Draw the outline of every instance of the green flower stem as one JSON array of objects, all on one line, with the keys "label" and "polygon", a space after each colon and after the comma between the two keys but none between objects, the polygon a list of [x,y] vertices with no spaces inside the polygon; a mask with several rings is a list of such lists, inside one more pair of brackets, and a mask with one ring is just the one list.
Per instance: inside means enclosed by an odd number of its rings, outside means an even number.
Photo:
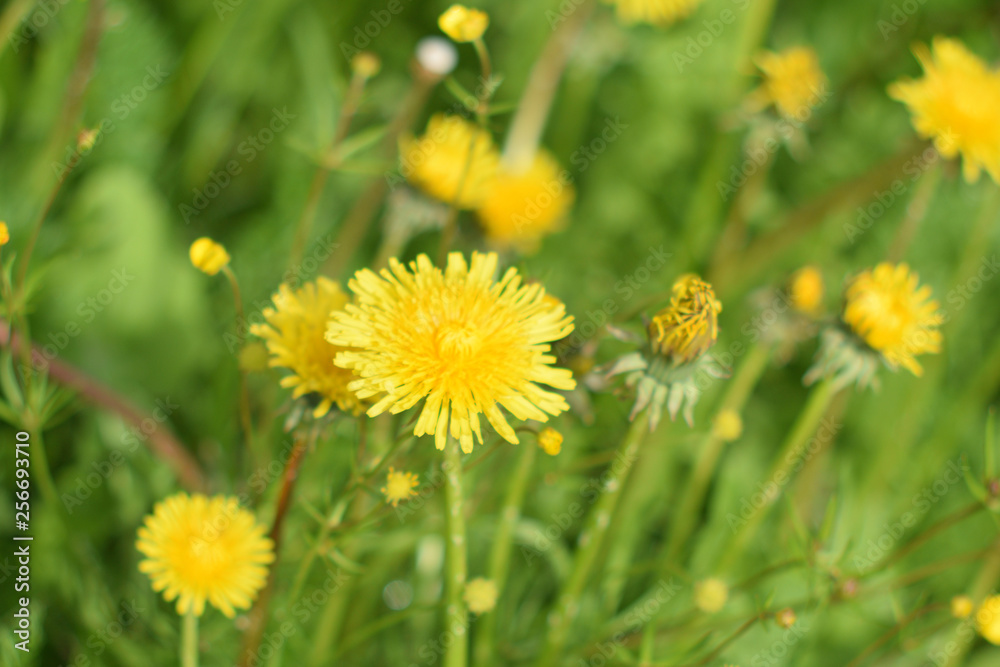
[{"label": "green flower stem", "polygon": [[[774,460],[765,484],[773,483],[779,490],[789,484],[795,472],[802,464],[802,450],[810,436],[816,431],[836,394],[832,380],[824,379],[812,389],[802,410]],[[776,504],[777,496],[754,512],[739,529],[717,570],[724,572],[740,559],[768,514],[770,508]]]},{"label": "green flower stem", "polygon": [[[255,441],[251,413],[247,373],[238,360],[238,369],[240,380],[239,412],[241,428],[244,435],[247,452],[256,459],[252,462],[255,465],[264,459],[265,452],[255,452]],[[230,284],[233,293],[236,315],[236,328],[238,336],[241,327],[246,325],[245,313],[240,289],[237,277],[229,265],[225,265],[222,270]],[[241,351],[245,345],[245,337],[240,347]]]},{"label": "green flower stem", "polygon": [[536,663],[537,667],[550,667],[560,660],[568,638],[571,624],[579,608],[581,595],[602,546],[624,486],[633,463],[636,459],[648,428],[645,410],[636,416],[617,450],[611,465],[602,476],[603,483],[601,495],[589,512],[584,528],[579,537],[578,546],[570,574],[559,595],[554,613],[552,614],[545,646]]},{"label": "green flower stem", "polygon": [[181,667],[197,667],[199,662],[198,647],[198,618],[190,609],[184,616],[182,627],[181,642]]},{"label": "green flower stem", "polygon": [[445,457],[442,467],[445,479],[445,523],[446,529],[445,542],[445,631],[452,635],[452,643],[445,648],[443,667],[465,667],[467,663],[469,626],[468,613],[463,597],[467,574],[467,540],[463,498],[461,452],[458,442],[449,438],[445,448]]},{"label": "green flower stem", "polygon": [[[690,534],[701,508],[709,482],[713,476],[725,443],[710,429],[697,449],[699,456],[691,479],[674,514],[670,536],[662,561],[673,563]],[[718,411],[731,410],[741,413],[749,397],[767,366],[772,350],[769,346],[758,343],[752,347],[729,384]]]},{"label": "green flower stem", "polygon": [[904,217],[896,231],[887,256],[888,261],[896,263],[902,261],[918,230],[921,223],[925,217],[929,205],[940,183],[943,170],[939,162],[931,167],[920,180],[906,209]]},{"label": "green flower stem", "polygon": [[[496,585],[499,592],[503,594],[509,568],[512,539],[516,525],[520,517],[523,502],[538,448],[535,443],[521,443],[515,471],[509,480],[490,556],[489,577]],[[490,667],[494,662],[496,642],[498,613],[485,614],[479,626],[474,647],[474,664],[478,667]]]}]

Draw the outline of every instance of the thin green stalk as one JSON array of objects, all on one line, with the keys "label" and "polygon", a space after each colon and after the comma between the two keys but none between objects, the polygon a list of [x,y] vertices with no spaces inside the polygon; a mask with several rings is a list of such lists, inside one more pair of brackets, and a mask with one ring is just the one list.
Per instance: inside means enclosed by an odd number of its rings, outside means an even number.
[{"label": "thin green stalk", "polygon": [[[779,491],[789,483],[797,470],[803,466],[803,450],[809,438],[818,428],[836,393],[833,381],[829,379],[824,379],[812,389],[802,410],[774,460],[765,482],[766,486],[774,485]],[[771,509],[776,503],[777,497],[769,499],[763,506],[759,508],[739,526],[738,531],[720,563],[718,570],[724,572],[743,557],[746,549]]]},{"label": "thin green stalk", "polygon": [[445,480],[445,581],[445,630],[451,635],[452,643],[446,645],[443,667],[463,667],[467,666],[469,625],[468,612],[463,597],[467,574],[467,540],[463,498],[461,453],[458,442],[450,439],[446,444],[443,468]]},{"label": "thin green stalk", "polygon": [[182,655],[181,656],[181,663],[182,667],[198,667],[199,658],[198,651],[198,618],[190,609],[184,616],[182,627],[181,644]]},{"label": "thin green stalk", "polygon": [[37,448],[32,462],[33,468],[33,477],[38,480],[44,499],[55,511],[58,516],[62,518],[59,508],[59,498],[55,483],[48,462],[43,439],[43,427],[39,424],[30,426],[25,424],[26,429],[29,429],[34,440],[34,444]]},{"label": "thin green stalk", "polygon": [[887,259],[891,262],[900,262],[906,255],[907,251],[915,237],[921,223],[926,216],[927,210],[940,182],[943,170],[940,164],[935,164],[920,180],[905,212],[904,217],[896,231],[888,252]]},{"label": "thin green stalk", "polygon": [[[663,560],[674,563],[691,532],[702,505],[708,485],[714,473],[725,443],[710,429],[698,448],[699,457],[689,483],[674,514],[670,536]],[[732,410],[740,413],[767,366],[771,352],[770,346],[759,343],[752,347],[732,379],[721,402],[719,411]]]},{"label": "thin green stalk", "polygon": [[[499,592],[503,594],[508,574],[513,534],[521,513],[522,506],[538,448],[534,443],[521,443],[516,469],[509,480],[490,556],[489,577],[496,585]],[[498,613],[492,613],[484,616],[478,629],[474,649],[474,664],[478,667],[489,667],[493,664],[496,651],[496,641]]]},{"label": "thin green stalk", "polygon": [[624,485],[637,457],[647,429],[646,411],[642,411],[634,420],[616,452],[615,460],[601,478],[603,482],[600,495],[589,513],[583,530],[580,535],[576,552],[570,575],[560,592],[550,623],[545,645],[536,663],[537,667],[551,667],[561,658],[569,636],[569,630],[579,608],[581,595],[594,566],[608,530]]},{"label": "thin green stalk", "polygon": [[[253,430],[249,394],[247,372],[239,362],[238,367],[240,380],[239,413],[241,426],[244,436],[247,451],[253,456],[259,454],[255,450],[255,441]],[[237,334],[242,327],[246,325],[245,313],[239,285],[237,278],[230,266],[226,265],[222,270],[229,282],[233,293],[236,315]],[[245,337],[240,347],[241,351],[245,343]]]}]

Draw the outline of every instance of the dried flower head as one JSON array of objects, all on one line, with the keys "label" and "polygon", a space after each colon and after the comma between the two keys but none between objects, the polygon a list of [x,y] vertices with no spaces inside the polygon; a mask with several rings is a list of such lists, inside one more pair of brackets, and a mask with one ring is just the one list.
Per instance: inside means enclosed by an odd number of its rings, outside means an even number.
[{"label": "dried flower head", "polygon": [[653,351],[670,358],[675,364],[688,363],[698,358],[715,343],[718,333],[718,315],[722,309],[711,285],[694,274],[686,274],[677,279],[673,287],[673,294],[670,304],[653,317],[649,327],[649,336]]}]

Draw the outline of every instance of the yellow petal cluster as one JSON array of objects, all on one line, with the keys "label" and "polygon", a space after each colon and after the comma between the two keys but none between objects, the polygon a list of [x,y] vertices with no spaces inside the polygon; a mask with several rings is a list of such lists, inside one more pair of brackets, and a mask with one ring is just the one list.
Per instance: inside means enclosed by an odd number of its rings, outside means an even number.
[{"label": "yellow petal cluster", "polygon": [[357,349],[338,352],[335,364],[354,371],[358,378],[349,385],[360,397],[375,400],[368,412],[369,417],[388,411],[396,414],[424,402],[414,432],[417,436],[434,434],[436,447],[443,450],[449,434],[460,442],[464,452],[472,451],[474,439],[482,443],[481,414],[506,441],[519,443],[502,409],[521,420],[545,421],[569,408],[563,396],[542,388],[539,383],[568,391],[576,386],[570,370],[551,366],[557,360],[550,353],[550,343],[568,335],[574,327],[561,304],[546,300],[544,288],[538,283],[524,284],[516,269],[510,268],[496,281],[497,254],[473,253],[469,263],[461,253],[450,253],[443,271],[422,254],[408,267],[394,259],[378,274],[366,269],[358,272],[349,284],[355,301],[333,315],[326,338],[333,344]]},{"label": "yellow petal cluster", "polygon": [[232,619],[236,609],[247,609],[266,582],[269,564],[274,560],[273,543],[266,535],[266,530],[250,512],[241,508],[235,497],[192,495],[179,493],[157,504],[138,532],[137,549],[147,557],[139,563],[139,569],[151,578],[154,590],[162,592],[167,601],[177,600],[177,612],[182,615],[190,612],[198,616],[202,615],[207,601]]},{"label": "yellow petal cluster", "polygon": [[828,82],[826,77],[820,68],[816,52],[810,47],[793,47],[780,52],[763,51],[755,58],[755,62],[765,77],[761,86],[751,94],[751,104],[761,108],[772,104],[783,117],[803,122],[810,117],[812,109],[822,102]]},{"label": "yellow petal cluster", "polygon": [[489,15],[484,12],[457,4],[452,6],[439,17],[438,24],[440,29],[452,40],[459,43],[473,42],[481,38],[489,24]]},{"label": "yellow petal cluster", "polygon": [[195,268],[211,276],[215,275],[230,262],[230,256],[222,245],[207,237],[203,237],[196,240],[191,246],[189,252],[190,259]]},{"label": "yellow petal cluster", "polygon": [[722,309],[711,285],[694,274],[686,274],[677,279],[672,289],[673,293],[670,304],[653,317],[649,327],[650,342],[654,352],[670,357],[676,364],[687,363],[701,356],[716,341],[718,333],[718,315]]},{"label": "yellow petal cluster", "polygon": [[843,319],[868,346],[880,353],[890,367],[903,366],[918,376],[922,374],[922,366],[915,360],[916,355],[939,352],[942,336],[938,328],[944,321],[937,302],[931,298],[931,288],[927,286],[919,287],[919,278],[905,263],[899,264],[881,263],[871,270],[864,271],[853,278],[846,289]]},{"label": "yellow petal cluster", "polygon": [[921,136],[932,139],[939,153],[949,159],[962,154],[964,178],[969,182],[977,181],[982,170],[986,170],[995,182],[1000,183],[1000,80],[1000,71],[989,69],[985,63],[957,40],[937,36],[932,43],[932,50],[921,44],[914,49],[924,71],[924,77],[916,80],[906,79],[894,83],[887,88],[890,96],[906,104],[911,113],[914,127]]},{"label": "yellow petal cluster", "polygon": [[343,309],[350,299],[337,283],[321,276],[315,281],[306,282],[301,288],[294,290],[284,283],[272,300],[275,307],[262,310],[266,323],[253,325],[249,331],[264,340],[270,355],[269,366],[288,369],[292,373],[281,380],[282,387],[293,388],[293,398],[314,394],[317,399],[313,414],[318,418],[326,414],[335,403],[344,412],[359,413],[362,406],[358,396],[347,387],[354,377],[350,371],[334,365],[333,358],[345,348],[332,345],[326,340],[326,331],[331,313]]},{"label": "yellow petal cluster", "polygon": [[440,201],[450,204],[455,203],[461,209],[472,209],[481,205],[487,195],[487,189],[495,175],[499,157],[490,133],[458,116],[438,114],[430,119],[424,135],[420,138],[406,137],[400,140],[401,169],[404,176],[412,183]]},{"label": "yellow petal cluster", "polygon": [[486,195],[476,212],[488,238],[495,244],[502,247],[514,247],[523,252],[532,252],[536,250],[542,237],[560,229],[575,198],[575,193],[569,179],[569,175],[547,151],[539,150],[525,168],[515,168],[501,164],[486,190]]}]

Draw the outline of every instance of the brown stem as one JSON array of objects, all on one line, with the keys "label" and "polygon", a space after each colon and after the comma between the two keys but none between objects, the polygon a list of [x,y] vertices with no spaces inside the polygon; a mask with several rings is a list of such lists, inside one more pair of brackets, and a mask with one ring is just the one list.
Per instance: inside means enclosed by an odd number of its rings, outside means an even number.
[{"label": "brown stem", "polygon": [[274,518],[269,535],[274,544],[275,559],[270,568],[267,582],[249,616],[250,622],[243,639],[238,663],[239,667],[248,667],[255,662],[254,658],[259,648],[267,622],[267,614],[276,579],[277,564],[280,552],[283,525],[290,507],[292,496],[303,460],[309,445],[315,441],[317,433],[314,429],[308,438],[296,434],[295,444],[285,465]]},{"label": "brown stem", "polygon": [[[38,347],[31,346],[31,364],[33,368],[47,369],[48,376],[64,386],[77,392],[87,401],[118,415],[128,424],[145,432],[143,424],[156,418],[139,410],[109,388],[89,377],[80,370],[56,359],[48,359]],[[148,440],[150,450],[173,470],[183,486],[189,490],[202,491],[207,490],[207,484],[199,463],[175,437],[162,425],[149,433]],[[0,346],[9,347],[16,353],[23,348],[20,337],[12,331],[8,323],[0,319]]]},{"label": "brown stem", "polygon": [[744,623],[735,631],[707,655],[696,663],[692,663],[690,667],[698,667],[706,665],[716,657],[728,646],[749,630],[752,626],[763,618],[761,615],[755,615]]},{"label": "brown stem", "polygon": [[872,644],[868,647],[856,658],[847,665],[847,667],[856,667],[862,664],[865,659],[891,640],[897,634],[903,630],[908,625],[921,616],[931,612],[943,609],[945,605],[938,603],[933,603],[927,605],[912,612],[903,619],[894,627],[880,637]]},{"label": "brown stem", "polygon": [[886,560],[882,569],[886,569],[914,551],[922,545],[940,533],[957,524],[976,513],[985,507],[977,501],[942,519],[901,548]]}]

